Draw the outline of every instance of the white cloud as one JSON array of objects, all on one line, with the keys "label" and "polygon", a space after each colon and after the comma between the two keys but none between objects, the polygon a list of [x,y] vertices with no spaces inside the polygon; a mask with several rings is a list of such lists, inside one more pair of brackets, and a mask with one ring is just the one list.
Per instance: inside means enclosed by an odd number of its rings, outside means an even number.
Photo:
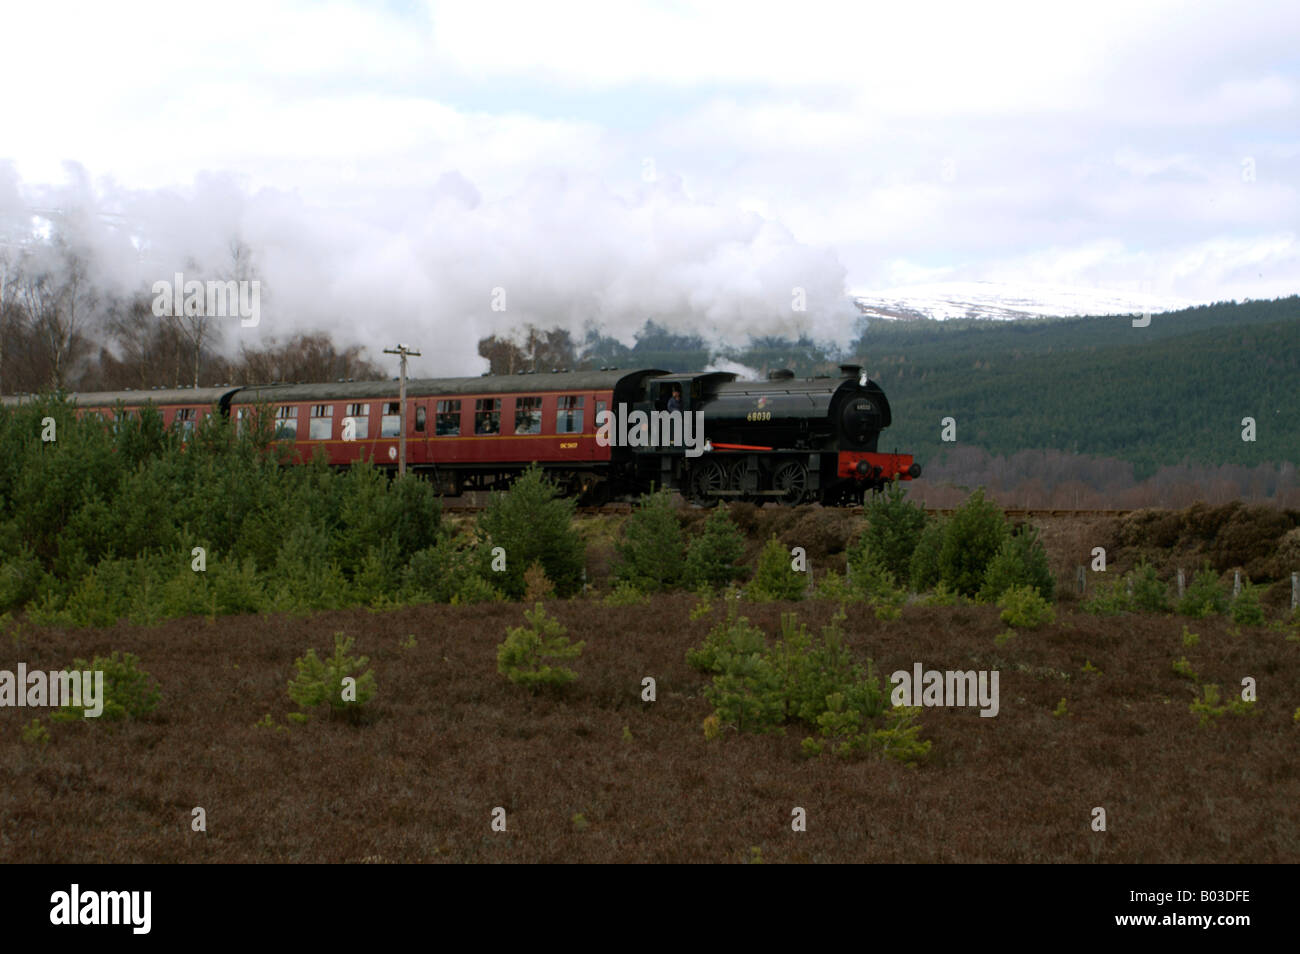
[{"label": "white cloud", "polygon": [[[988,279],[1104,284],[1145,282],[1191,298],[1275,294],[1300,287],[1293,228],[1300,219],[1299,7],[1245,1],[1201,4],[1193,17],[1171,0],[1139,4],[1109,0],[1083,8],[1036,3],[907,5],[735,3],[433,3],[409,7],[240,0],[229,4],[27,5],[8,11],[0,80],[8,95],[0,165],[0,235],[28,229],[32,205],[84,206],[115,282],[136,268],[170,268],[187,254],[215,262],[236,230],[254,243],[268,279],[270,327],[324,325],[362,341],[417,330],[438,343],[426,361],[448,373],[474,361],[474,337],[529,321],[597,322],[625,339],[650,316],[722,339],[748,333],[841,333],[836,298],[848,287]],[[483,311],[491,287],[510,289],[510,312]],[[793,286],[809,290],[809,312],[789,311]],[[88,169],[64,186],[68,158]],[[653,160],[657,180],[642,181],[644,159]]]}]

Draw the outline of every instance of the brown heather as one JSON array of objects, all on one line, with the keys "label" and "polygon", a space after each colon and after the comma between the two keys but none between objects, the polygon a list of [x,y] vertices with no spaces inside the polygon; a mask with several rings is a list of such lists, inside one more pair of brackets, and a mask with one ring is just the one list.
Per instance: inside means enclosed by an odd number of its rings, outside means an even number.
[{"label": "brown heather", "polygon": [[[933,756],[917,770],[882,761],[808,761],[800,754],[800,728],[783,737],[703,736],[705,679],[684,665],[686,648],[699,644],[719,613],[689,622],[693,596],[671,595],[615,611],[591,599],[547,604],[586,650],[574,664],[580,679],[563,694],[532,696],[496,673],[495,646],[522,617],[521,605],[409,608],[379,615],[362,610],[293,617],[246,617],[81,631],[26,629],[22,645],[0,644],[0,668],[53,668],[110,648],[134,653],[163,686],[163,702],[146,722],[55,725],[43,750],[21,740],[21,727],[46,709],[0,708],[0,862],[742,862],[758,847],[767,862],[1292,862],[1300,860],[1300,726],[1291,718],[1300,702],[1300,646],[1272,628],[1248,628],[1233,636],[1225,619],[1191,621],[1199,646],[1182,646],[1182,617],[1097,619],[1062,605],[1055,626],[994,646],[1003,626],[994,607],[905,607],[901,619],[883,623],[858,607],[847,625],[852,647],[886,673],[921,661],[927,669],[1000,669],[1001,712],[981,719],[976,709],[927,709],[922,718]],[[370,656],[379,690],[371,721],[358,727],[317,719],[283,732],[253,725],[267,712],[284,725],[293,660],[310,646],[326,651],[336,630],[357,637],[356,653]],[[1185,654],[1198,674],[1231,693],[1245,674],[1258,679],[1258,716],[1226,715],[1204,730],[1188,708],[1192,688],[1170,665]],[[789,604],[743,607],[770,634]],[[820,603],[794,606],[812,628],[829,621],[833,607]],[[658,679],[658,702],[640,702],[640,682],[648,674]],[[1089,830],[1092,807],[1106,808],[1109,831]],[[494,806],[507,809],[507,833],[489,829]],[[194,806],[206,808],[208,832],[190,831]],[[807,809],[807,832],[790,831],[794,806]],[[1064,696],[1069,715],[1052,716]]]}]

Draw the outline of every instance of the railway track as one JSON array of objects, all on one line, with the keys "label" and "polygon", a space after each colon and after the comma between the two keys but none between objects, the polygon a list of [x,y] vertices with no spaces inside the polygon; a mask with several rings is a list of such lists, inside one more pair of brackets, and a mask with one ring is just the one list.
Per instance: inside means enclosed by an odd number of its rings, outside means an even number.
[{"label": "railway track", "polygon": [[[1062,517],[1123,517],[1135,512],[1130,509],[1079,509],[1057,508],[1006,508],[1002,511],[1009,518]],[[577,507],[576,512],[582,515],[626,515],[632,511],[634,504],[630,502],[617,502],[599,506]],[[486,507],[482,503],[444,497],[442,501],[444,511],[454,513],[475,513],[483,511]],[[935,516],[951,516],[958,508],[925,508],[928,515]],[[864,506],[842,508],[846,512],[858,515],[864,514]],[[783,507],[783,505],[766,504],[770,507]],[[807,508],[812,505],[800,505]]]}]

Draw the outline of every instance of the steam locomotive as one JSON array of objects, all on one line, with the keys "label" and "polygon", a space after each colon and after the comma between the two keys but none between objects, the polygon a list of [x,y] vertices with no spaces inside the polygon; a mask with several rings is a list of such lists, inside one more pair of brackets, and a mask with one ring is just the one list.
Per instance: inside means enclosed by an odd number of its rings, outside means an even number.
[{"label": "steam locomotive", "polygon": [[[272,415],[275,438],[292,447],[291,459],[306,460],[321,452],[333,466],[368,458],[383,467],[396,468],[404,436],[407,467],[436,482],[444,495],[503,488],[532,462],[538,464],[569,493],[590,504],[637,495],[654,487],[671,488],[703,506],[723,500],[776,501],[789,505],[817,501],[830,505],[860,502],[865,492],[882,488],[888,481],[915,479],[922,471],[911,455],[878,453],[879,434],[892,423],[890,405],[882,389],[855,365],[841,365],[839,375],[798,378],[788,369],[771,373],[766,381],[741,381],[728,372],[673,374],[658,369],[581,371],[408,380],[404,413],[397,382],[350,382],[88,393],[72,396],[81,414],[99,414],[110,420],[151,404],[161,412],[164,426],[188,433],[208,413],[233,416],[241,428],[256,414]],[[3,404],[16,404],[31,398],[6,397]]]}]

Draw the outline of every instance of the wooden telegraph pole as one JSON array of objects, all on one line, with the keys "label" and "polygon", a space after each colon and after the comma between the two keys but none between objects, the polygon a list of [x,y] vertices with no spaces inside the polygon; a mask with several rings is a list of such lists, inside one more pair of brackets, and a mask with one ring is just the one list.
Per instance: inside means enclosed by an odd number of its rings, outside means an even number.
[{"label": "wooden telegraph pole", "polygon": [[394,349],[384,349],[384,353],[400,355],[399,409],[400,413],[399,438],[399,476],[404,477],[406,472],[406,432],[407,428],[406,399],[407,356],[420,356],[421,352],[399,343]]}]

